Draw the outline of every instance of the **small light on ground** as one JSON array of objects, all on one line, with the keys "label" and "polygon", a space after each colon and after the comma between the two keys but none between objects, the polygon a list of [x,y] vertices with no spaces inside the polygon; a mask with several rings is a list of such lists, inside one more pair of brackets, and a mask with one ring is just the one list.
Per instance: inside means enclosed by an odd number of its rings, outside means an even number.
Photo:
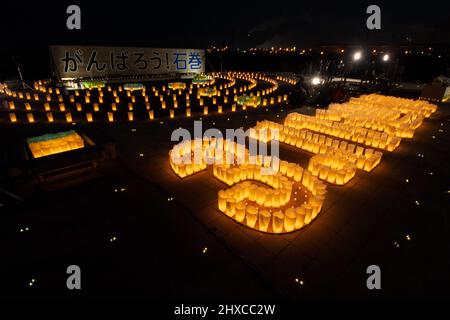
[{"label": "small light on ground", "polygon": [[31,287],[35,284],[36,280],[37,279],[32,278],[34,279],[31,279],[31,280],[28,285],[30,286],[28,287]]}]

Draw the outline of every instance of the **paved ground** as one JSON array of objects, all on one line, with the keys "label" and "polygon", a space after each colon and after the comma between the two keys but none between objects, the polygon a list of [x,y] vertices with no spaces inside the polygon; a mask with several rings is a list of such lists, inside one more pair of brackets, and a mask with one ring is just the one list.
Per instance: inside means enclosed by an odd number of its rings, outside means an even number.
[{"label": "paved ground", "polygon": [[[102,169],[101,177],[79,186],[57,192],[37,194],[23,203],[3,202],[0,230],[5,239],[2,295],[119,297],[190,298],[342,298],[351,297],[362,298],[449,297],[450,279],[449,230],[450,148],[450,107],[444,106],[417,131],[413,141],[404,140],[394,154],[385,154],[380,165],[370,173],[358,171],[357,176],[345,187],[330,187],[322,212],[309,228],[287,235],[267,235],[248,229],[227,218],[216,209],[217,193],[224,186],[207,171],[182,180],[172,173],[168,164],[168,152],[172,145],[169,134],[177,127],[192,127],[192,120],[176,119],[152,123],[118,124],[97,129],[116,143],[119,159]],[[258,119],[283,120],[287,110],[279,108],[229,115],[203,117],[203,127],[233,128],[253,126]],[[77,294],[65,289],[65,268],[71,264],[79,264],[83,274],[83,290]],[[366,267],[372,264],[380,265],[382,272],[382,290],[374,293],[366,289]],[[306,166],[310,154],[283,145],[280,157]],[[32,278],[37,280],[31,288],[28,284]],[[312,109],[303,108],[301,112],[312,113]],[[295,278],[302,279],[304,286],[299,285]],[[29,231],[19,232],[28,226]],[[9,128],[11,134],[18,130]]]}]

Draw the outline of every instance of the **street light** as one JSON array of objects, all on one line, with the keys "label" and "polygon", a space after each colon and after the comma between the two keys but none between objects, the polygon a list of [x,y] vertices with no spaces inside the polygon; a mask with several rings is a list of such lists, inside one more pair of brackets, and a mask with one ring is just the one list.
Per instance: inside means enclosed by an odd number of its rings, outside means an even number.
[{"label": "street light", "polygon": [[354,53],[353,58],[354,61],[357,61],[361,59],[362,55],[361,51],[358,51]]},{"label": "street light", "polygon": [[322,83],[322,79],[316,76],[317,77],[313,77],[311,81],[312,85],[318,85]]},{"label": "street light", "polygon": [[389,54],[384,54],[382,60],[385,62],[389,61],[390,58]]}]

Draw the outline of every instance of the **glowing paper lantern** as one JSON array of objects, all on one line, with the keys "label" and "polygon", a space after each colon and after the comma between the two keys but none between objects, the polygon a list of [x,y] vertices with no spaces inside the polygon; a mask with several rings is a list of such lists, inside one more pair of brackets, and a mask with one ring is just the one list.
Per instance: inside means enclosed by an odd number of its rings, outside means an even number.
[{"label": "glowing paper lantern", "polygon": [[275,233],[279,233],[283,232],[284,222],[284,214],[280,211],[276,211],[272,216],[272,224],[273,232]]},{"label": "glowing paper lantern", "polygon": [[35,121],[34,117],[32,113],[28,113],[26,114],[27,116],[28,122],[31,123],[35,122]]},{"label": "glowing paper lantern", "polygon": [[49,123],[50,122],[54,122],[54,120],[52,112],[47,112],[46,115]]},{"label": "glowing paper lantern", "polygon": [[17,118],[15,113],[9,113],[9,117],[11,122],[13,123],[17,122]]},{"label": "glowing paper lantern", "polygon": [[295,225],[297,216],[294,208],[288,208],[285,212],[284,226],[284,230],[287,232],[291,232],[295,230]]}]

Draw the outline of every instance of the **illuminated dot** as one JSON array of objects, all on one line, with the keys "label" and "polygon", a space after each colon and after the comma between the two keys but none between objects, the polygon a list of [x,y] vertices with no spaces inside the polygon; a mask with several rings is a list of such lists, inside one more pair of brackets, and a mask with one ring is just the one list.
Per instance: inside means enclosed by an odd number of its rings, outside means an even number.
[{"label": "illuminated dot", "polygon": [[117,239],[116,235],[115,237],[114,235],[111,239],[110,237],[110,242],[115,242]]},{"label": "illuminated dot", "polygon": [[133,132],[136,132],[136,129],[134,128],[133,127],[131,131]]},{"label": "illuminated dot", "polygon": [[400,246],[400,244],[396,241],[393,243],[396,248],[399,248]]},{"label": "illuminated dot", "polygon": [[409,183],[409,179],[405,179],[405,182],[408,183]]},{"label": "illuminated dot", "polygon": [[34,279],[31,279],[31,280],[28,285],[30,286],[28,287],[31,287],[35,284],[36,280],[37,279],[32,278]]},{"label": "illuminated dot", "polygon": [[140,157],[144,157],[144,154],[142,153],[139,154]]},{"label": "illuminated dot", "polygon": [[415,203],[418,207],[420,205],[419,201],[416,200]]},{"label": "illuminated dot", "polygon": [[168,202],[173,201],[173,197],[169,197],[168,200]]},{"label": "illuminated dot", "polygon": [[406,235],[406,237],[405,237],[407,241],[410,241],[411,239],[410,235]]},{"label": "illuminated dot", "polygon": [[203,254],[206,254],[208,250],[208,248],[206,247],[202,250]]}]

